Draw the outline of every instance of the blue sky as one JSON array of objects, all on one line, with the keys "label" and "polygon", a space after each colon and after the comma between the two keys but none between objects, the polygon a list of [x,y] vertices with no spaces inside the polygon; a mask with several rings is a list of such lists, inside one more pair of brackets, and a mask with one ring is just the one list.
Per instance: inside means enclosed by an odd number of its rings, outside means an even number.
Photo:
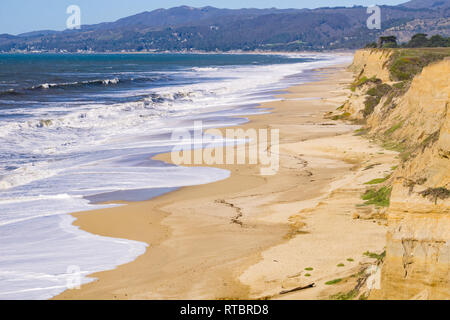
[{"label": "blue sky", "polygon": [[92,24],[101,22],[114,21],[120,18],[144,11],[148,11],[160,8],[168,8],[181,5],[200,7],[208,5],[223,8],[240,8],[245,7],[266,8],[270,7],[285,8],[311,8],[327,6],[342,6],[384,4],[396,5],[408,1],[406,0],[285,0],[229,0],[225,1],[181,0],[0,0],[0,34],[4,33],[15,34],[31,31],[47,29],[58,30],[64,29],[67,18],[66,10],[69,5],[79,5],[82,13],[82,24]]}]

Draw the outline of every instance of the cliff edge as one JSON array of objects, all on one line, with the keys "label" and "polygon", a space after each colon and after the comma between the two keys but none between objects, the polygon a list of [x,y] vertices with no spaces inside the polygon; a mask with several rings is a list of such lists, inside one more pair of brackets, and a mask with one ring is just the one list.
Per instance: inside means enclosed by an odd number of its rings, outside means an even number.
[{"label": "cliff edge", "polygon": [[381,180],[379,184],[371,187],[362,198],[368,201],[372,198],[373,210],[383,211],[386,215],[388,224],[387,245],[381,273],[381,283],[372,290],[370,295],[370,299],[450,299],[450,117],[449,113],[450,99],[450,49],[411,49],[381,50],[372,49],[358,51],[350,68],[355,74],[355,80],[351,87],[352,93],[347,102],[329,117],[360,123],[364,126],[358,133],[383,145],[387,149],[399,151],[399,165],[395,167],[392,175]]}]

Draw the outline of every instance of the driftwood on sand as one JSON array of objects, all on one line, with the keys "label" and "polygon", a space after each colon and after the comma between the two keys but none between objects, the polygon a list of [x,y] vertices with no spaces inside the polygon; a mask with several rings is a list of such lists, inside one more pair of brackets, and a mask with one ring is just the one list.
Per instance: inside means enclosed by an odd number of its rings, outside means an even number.
[{"label": "driftwood on sand", "polygon": [[315,283],[312,283],[306,286],[303,286],[288,290],[282,291],[278,294],[285,294],[298,291],[310,288],[315,287]]}]

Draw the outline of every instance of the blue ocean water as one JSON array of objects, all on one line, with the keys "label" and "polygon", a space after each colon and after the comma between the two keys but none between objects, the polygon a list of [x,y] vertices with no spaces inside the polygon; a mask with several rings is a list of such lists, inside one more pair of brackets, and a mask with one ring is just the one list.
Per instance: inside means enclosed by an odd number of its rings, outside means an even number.
[{"label": "blue ocean water", "polygon": [[71,267],[76,266],[81,270],[84,282],[91,281],[88,275],[94,272],[110,269],[134,259],[146,250],[146,244],[120,239],[114,239],[92,235],[73,226],[73,219],[68,213],[105,207],[96,203],[108,200],[141,200],[150,198],[183,186],[208,183],[229,177],[229,171],[211,168],[192,168],[169,165],[150,159],[153,155],[171,150],[173,146],[170,136],[175,128],[192,128],[195,120],[202,120],[204,128],[230,126],[248,121],[242,116],[263,112],[254,105],[273,99],[273,93],[291,85],[310,80],[308,70],[347,61],[348,57],[323,54],[271,55],[239,54],[153,54],[33,55],[5,54],[0,57],[0,299],[47,299],[65,290]]}]

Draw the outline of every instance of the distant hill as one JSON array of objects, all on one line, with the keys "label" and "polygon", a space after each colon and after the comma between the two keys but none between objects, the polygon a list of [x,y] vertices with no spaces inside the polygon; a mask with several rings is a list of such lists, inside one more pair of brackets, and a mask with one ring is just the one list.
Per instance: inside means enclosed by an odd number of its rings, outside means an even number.
[{"label": "distant hill", "polygon": [[431,36],[436,35],[450,36],[450,0],[413,0],[400,5],[409,9],[420,10],[433,10],[442,13],[440,16],[432,17],[417,17],[402,24],[385,29],[382,35],[395,35],[400,42],[407,42],[414,34],[421,33],[425,33]]},{"label": "distant hill", "polygon": [[402,6],[414,9],[428,8],[432,9],[436,9],[449,8],[450,6],[450,0],[412,0],[400,5]]},{"label": "distant hill", "polygon": [[415,29],[420,21],[426,21],[423,31],[432,30],[448,36],[450,32],[450,24],[445,23],[450,18],[449,0],[441,1],[432,1],[423,7],[427,0],[408,2],[400,6],[382,6],[382,30],[370,30],[365,26],[368,15],[364,6],[309,9],[222,9],[211,7],[196,8],[184,6],[167,9],[160,9],[123,18],[113,22],[82,26],[81,30],[68,30],[59,32],[46,30],[26,33],[18,36],[0,35],[0,51],[24,50],[29,51],[95,51],[99,52],[118,51],[187,51],[192,50],[215,51],[244,50],[310,50],[353,49],[375,40],[381,33],[401,31],[405,33],[404,28]]},{"label": "distant hill", "polygon": [[201,24],[206,21],[210,21],[216,19],[221,19],[228,16],[242,17],[249,18],[261,15],[276,13],[283,13],[301,11],[293,9],[282,10],[273,8],[271,9],[221,9],[209,6],[200,8],[196,8],[187,6],[181,6],[168,9],[159,9],[149,12],[144,12],[131,16],[123,18],[111,23],[105,23],[88,26],[84,26],[84,30],[102,30],[122,28],[156,28],[172,26],[179,26],[191,24]]}]

